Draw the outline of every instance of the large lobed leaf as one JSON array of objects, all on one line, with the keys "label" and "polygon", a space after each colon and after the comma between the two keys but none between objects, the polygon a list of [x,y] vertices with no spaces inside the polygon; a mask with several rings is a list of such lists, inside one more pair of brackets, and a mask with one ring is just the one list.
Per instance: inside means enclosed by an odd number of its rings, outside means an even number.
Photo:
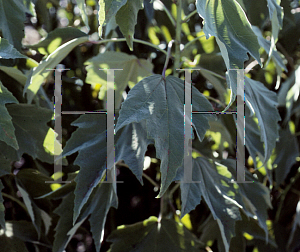
[{"label": "large lobed leaf", "polygon": [[199,251],[200,248],[204,249],[204,244],[201,244],[193,234],[181,224],[169,219],[163,219],[159,221],[153,216],[148,219],[131,225],[121,226],[116,230],[112,232],[108,238],[108,241],[113,242],[109,251],[112,252],[130,252],[134,251],[155,252],[162,252],[166,251],[179,252],[188,251],[193,252]]},{"label": "large lobed leaf", "polygon": [[266,162],[270,157],[274,148],[275,148],[276,142],[279,137],[278,130],[278,123],[281,119],[278,111],[276,107],[277,105],[277,97],[275,93],[267,89],[261,82],[253,80],[245,76],[245,93],[246,103],[250,110],[252,115],[255,114],[257,118],[260,129],[261,141],[263,141],[265,146],[264,149],[264,162]]},{"label": "large lobed leaf", "polygon": [[95,188],[92,195],[83,209],[77,221],[73,224],[73,216],[72,214],[74,206],[74,195],[71,191],[63,200],[59,207],[54,212],[60,216],[59,221],[55,229],[56,233],[55,238],[53,245],[53,252],[63,252],[69,242],[76,231],[83,222],[89,217],[89,220],[96,248],[96,251],[100,251],[101,243],[103,239],[104,230],[104,226],[107,214],[111,206],[112,207],[117,208],[117,197],[116,192],[112,183],[102,183]]},{"label": "large lobed leaf", "polygon": [[[162,175],[161,186],[159,197],[164,193],[175,177],[178,168],[182,166],[184,154],[184,83],[181,79],[169,76],[165,79],[160,75],[152,75],[139,82],[129,93],[127,98],[122,105],[119,118],[116,127],[116,133],[128,124],[135,123],[140,123],[144,120],[146,124],[147,138],[153,139],[156,149],[157,157],[162,160],[160,170]],[[208,101],[194,86],[192,89],[192,102],[194,111],[212,111],[211,105]],[[197,116],[193,117],[193,122],[198,136],[201,140],[209,127],[208,120],[209,114],[197,114]]]},{"label": "large lobed leaf", "polygon": [[[193,180],[201,182],[187,183],[182,182],[180,185],[181,190],[182,210],[181,215],[182,217],[194,209],[201,202],[201,198],[203,198],[210,210],[215,220],[217,220],[218,224],[226,251],[228,251],[231,238],[235,235],[235,222],[241,219],[239,211],[242,207],[235,199],[237,191],[232,184],[228,183],[228,178],[219,174],[214,164],[203,158],[198,158],[193,161]],[[182,169],[178,171],[182,173]],[[223,186],[225,182],[226,186]],[[227,195],[233,195],[230,197]]]},{"label": "large lobed leaf", "polygon": [[74,163],[76,165],[80,165],[80,171],[75,180],[76,182],[74,209],[74,223],[79,215],[82,208],[87,201],[93,189],[100,181],[106,168],[106,159],[107,155],[106,144],[106,116],[103,114],[84,114],[71,124],[74,126],[80,127],[72,134],[63,151],[63,156],[72,154],[78,151],[79,153]]},{"label": "large lobed leaf", "polygon": [[119,109],[122,99],[122,95],[127,85],[131,88],[138,82],[143,78],[148,76],[152,73],[153,65],[147,60],[143,59],[139,59],[133,55],[129,55],[124,53],[119,52],[107,51],[108,52],[101,53],[85,62],[87,73],[86,82],[90,84],[94,87],[98,84],[102,85],[101,86],[99,95],[99,99],[106,101],[107,79],[107,72],[99,69],[124,69],[114,71],[115,89],[115,107]]},{"label": "large lobed leaf", "polygon": [[[193,160],[193,180],[201,182],[191,183],[187,183],[181,182],[181,190],[182,210],[181,215],[182,217],[194,209],[201,201],[203,197],[211,212],[213,217],[217,222],[221,236],[215,236],[221,238],[224,245],[225,251],[229,251],[230,240],[235,236],[236,222],[242,219],[240,213],[241,210],[250,218],[257,220],[257,223],[264,232],[267,240],[268,234],[266,223],[268,217],[267,210],[271,205],[268,189],[257,181],[246,171],[246,180],[254,182],[250,184],[241,184],[237,185],[229,182],[233,180],[236,169],[236,160],[226,160],[222,162],[222,165],[218,163],[214,163],[202,157]],[[177,177],[182,178],[183,174],[183,169],[179,169]]]},{"label": "large lobed leaf", "polygon": [[[64,148],[63,156],[70,155],[78,151],[78,155],[74,163],[75,164],[80,166],[80,171],[75,180],[76,182],[74,209],[74,222],[76,221],[83,207],[88,200],[94,187],[99,183],[106,169],[106,168],[110,169],[113,167],[107,167],[106,160],[107,154],[106,129],[106,116],[102,114],[85,114],[73,122],[72,125],[79,128],[74,132]],[[147,146],[154,142],[146,138],[145,123],[133,123],[128,125],[127,125],[117,133],[115,141],[115,161],[124,160],[142,184],[142,178],[144,155],[147,149]]]}]

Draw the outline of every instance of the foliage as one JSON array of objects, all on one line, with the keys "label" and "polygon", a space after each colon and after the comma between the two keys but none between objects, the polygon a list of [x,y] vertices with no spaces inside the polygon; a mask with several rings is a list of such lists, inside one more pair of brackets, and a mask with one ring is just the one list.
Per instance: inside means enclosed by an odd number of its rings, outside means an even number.
[{"label": "foliage", "polygon": [[[42,252],[83,251],[271,251],[299,251],[300,201],[299,138],[300,127],[299,98],[300,76],[300,14],[298,1],[282,0],[163,0],[12,0],[8,1],[0,0],[0,188],[0,251],[38,251]],[[236,149],[237,135],[236,119],[237,69],[245,69],[245,178],[249,183],[236,183]],[[191,172],[194,183],[187,183],[184,178],[185,75],[178,69],[194,69],[192,73],[192,168]],[[107,72],[102,69],[124,69],[115,73],[115,167],[107,164],[106,115],[97,112],[106,110]],[[53,69],[59,66],[68,69],[62,72],[62,110],[75,112],[62,115],[62,137],[54,131],[55,119],[53,111],[54,79]],[[63,170],[54,172],[54,164],[61,154]],[[95,112],[80,115],[76,111]]]}]

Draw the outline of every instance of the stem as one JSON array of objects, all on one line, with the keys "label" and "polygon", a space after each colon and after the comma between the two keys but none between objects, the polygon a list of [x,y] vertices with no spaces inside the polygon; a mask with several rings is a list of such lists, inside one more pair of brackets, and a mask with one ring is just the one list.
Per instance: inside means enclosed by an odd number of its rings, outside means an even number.
[{"label": "stem", "polygon": [[152,178],[147,175],[148,174],[143,173],[142,176],[148,180],[151,184],[158,188],[160,188],[159,184],[156,183]]},{"label": "stem", "polygon": [[188,21],[193,15],[197,14],[197,10],[194,10],[194,11],[187,15],[182,21],[182,23],[184,23]]},{"label": "stem", "polygon": [[205,96],[207,99],[212,101],[220,105],[224,108],[226,108],[226,105],[219,100],[214,98],[210,96]]},{"label": "stem", "polygon": [[2,195],[7,198],[15,202],[21,206],[25,211],[27,214],[28,212],[28,211],[24,203],[19,200],[20,199],[15,198],[12,196],[3,192],[2,191]]},{"label": "stem", "polygon": [[205,36],[206,35],[202,35],[198,37],[197,37],[190,41],[185,45],[184,50],[194,43],[195,42],[201,38]]},{"label": "stem", "polygon": [[174,40],[171,40],[168,44],[168,50],[166,59],[163,70],[162,75],[165,79],[165,72],[166,72],[170,57],[171,53],[171,50]]},{"label": "stem", "polygon": [[[97,41],[89,41],[89,43],[98,44],[100,44],[112,42],[123,42],[127,40],[124,38],[112,38],[110,39],[105,39]],[[144,44],[156,49],[160,51],[166,55],[167,55],[167,52],[164,50],[153,44],[149,42],[138,39],[133,39],[133,42]]]},{"label": "stem", "polygon": [[182,5],[182,1],[180,0],[178,0],[176,6],[177,4],[177,10],[176,25],[176,29],[175,48],[175,57],[174,68],[173,73],[175,77],[178,77],[179,75],[177,71],[176,70],[180,68],[180,64],[181,52],[180,48],[181,40],[181,21]]},{"label": "stem", "polygon": [[163,7],[163,9],[167,15],[173,26],[177,25],[176,24],[174,18],[173,18],[171,13],[170,12],[166,7],[163,2],[159,0],[154,0],[157,2]]}]

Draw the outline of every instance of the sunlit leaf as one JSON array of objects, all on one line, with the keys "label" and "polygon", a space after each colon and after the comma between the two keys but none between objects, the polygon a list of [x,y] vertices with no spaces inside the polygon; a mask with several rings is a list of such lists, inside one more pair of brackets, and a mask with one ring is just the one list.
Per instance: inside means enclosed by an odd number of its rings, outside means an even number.
[{"label": "sunlit leaf", "polygon": [[172,251],[176,252],[187,251],[201,251],[204,247],[190,231],[181,224],[169,219],[163,219],[159,222],[156,217],[150,217],[149,219],[130,225],[121,226],[116,230],[112,232],[108,238],[108,241],[112,242],[110,252],[127,252],[134,251],[155,252]]},{"label": "sunlit leaf", "polygon": [[101,38],[102,34],[102,30],[103,26],[107,24],[110,20],[111,18],[115,16],[122,6],[126,4],[127,0],[99,0],[99,13],[98,11],[99,19],[99,35]]},{"label": "sunlit leaf", "polygon": [[33,98],[38,91],[41,86],[46,78],[51,72],[50,70],[55,68],[74,48],[80,44],[88,41],[88,37],[79,37],[81,38],[76,38],[60,46],[53,52],[42,62],[35,68],[34,67],[33,73],[28,86],[26,85],[24,89],[24,94],[26,91],[28,103],[31,103]]},{"label": "sunlit leaf", "polygon": [[152,72],[153,66],[148,60],[143,59],[139,59],[135,56],[119,52],[112,52],[108,51],[108,52],[98,54],[98,55],[85,62],[86,66],[87,74],[86,82],[90,84],[94,87],[100,84],[101,86],[99,96],[100,99],[106,101],[107,79],[107,72],[99,69],[124,69],[114,71],[115,91],[115,107],[118,109],[122,100],[122,95],[127,85],[131,88],[138,82],[145,77],[149,76]]}]

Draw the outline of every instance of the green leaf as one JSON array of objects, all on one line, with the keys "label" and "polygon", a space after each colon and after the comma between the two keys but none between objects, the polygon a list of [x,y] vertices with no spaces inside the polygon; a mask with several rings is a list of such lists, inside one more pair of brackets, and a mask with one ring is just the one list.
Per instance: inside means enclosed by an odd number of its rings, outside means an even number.
[{"label": "green leaf", "polygon": [[136,23],[137,25],[137,16],[140,9],[143,9],[143,0],[127,0],[127,3],[120,8],[116,15],[116,23],[118,24],[121,31],[123,35],[126,39],[127,44],[131,51],[133,50],[133,37]]},{"label": "green leaf", "polygon": [[23,37],[24,37],[25,7],[24,7],[22,2],[17,0],[9,0],[11,1],[4,0],[0,0],[0,28],[2,31],[3,37],[7,39],[9,43],[13,45],[17,50],[21,50],[21,42]]},{"label": "green leaf", "polygon": [[18,69],[12,67],[0,66],[0,70],[4,72],[6,74],[18,81],[18,82],[24,86],[25,86],[27,78],[28,77],[24,74]]},{"label": "green leaf", "polygon": [[159,221],[153,216],[148,219],[131,225],[119,226],[118,229],[113,231],[108,238],[108,242],[113,242],[110,249],[110,252],[129,252],[133,251],[154,252],[158,252],[169,251],[176,252],[189,251],[193,252],[200,251],[199,249],[204,247],[192,233],[181,224],[169,219],[163,219]]},{"label": "green leaf", "polygon": [[9,233],[9,232],[13,233],[13,236],[25,242],[39,243],[40,245],[44,245],[50,247],[50,243],[47,238],[43,234],[39,240],[38,236],[34,226],[32,222],[21,220],[18,221],[7,221],[6,224],[6,232]]},{"label": "green leaf", "polygon": [[7,236],[5,233],[0,235],[0,246],[3,251],[10,252],[28,252],[25,243],[16,237],[12,236],[10,237],[8,236],[12,234],[8,232]]},{"label": "green leaf", "polygon": [[102,37],[102,30],[103,26],[107,24],[110,20],[111,18],[115,16],[122,6],[126,4],[127,0],[99,0],[99,10],[98,14],[99,18],[99,36]]},{"label": "green leaf", "polygon": [[9,114],[7,109],[4,104],[11,103],[18,103],[18,101],[7,89],[2,83],[0,80],[0,113],[1,117],[0,122],[0,141],[3,141],[8,145],[12,147],[17,150],[19,148],[17,140],[15,134],[15,129],[12,122],[12,118]]},{"label": "green leaf", "polygon": [[119,52],[113,52],[109,51],[107,52],[101,53],[96,56],[85,62],[87,73],[86,82],[92,85],[93,88],[100,84],[101,86],[99,95],[99,99],[106,101],[107,79],[107,72],[99,69],[124,69],[114,71],[115,89],[115,107],[119,109],[122,99],[122,95],[127,85],[131,88],[138,82],[145,77],[149,76],[153,70],[153,66],[148,60],[135,58],[136,56],[123,53]]},{"label": "green leaf", "polygon": [[228,70],[230,69],[243,68],[244,66],[244,61],[248,59],[247,52],[248,52],[260,63],[259,51],[258,53],[259,47],[256,36],[252,30],[249,22],[243,10],[236,0],[209,0],[203,1],[197,0],[196,3],[197,10],[199,14],[204,20],[204,26],[203,30],[207,38],[210,36],[215,36],[219,45]]},{"label": "green leaf", "polygon": [[129,124],[124,127],[117,133],[117,137],[115,145],[115,159],[119,161],[119,160],[123,160],[128,165],[130,169],[143,186],[142,173],[143,175],[144,158],[148,145],[154,144],[153,139],[147,138],[146,123],[147,122],[143,121],[139,123],[133,123]]},{"label": "green leaf", "polygon": [[106,144],[106,115],[102,114],[84,114],[72,123],[73,126],[79,127],[72,135],[68,141],[63,151],[63,156],[72,154],[78,151],[79,153],[73,164],[80,166],[80,171],[75,180],[77,185],[75,190],[74,213],[74,223],[78,217],[83,206],[88,200],[93,189],[100,181],[106,168],[106,159],[107,155]]},{"label": "green leaf", "polygon": [[261,134],[261,141],[263,141],[265,146],[264,149],[264,163],[269,159],[276,144],[276,141],[279,136],[278,131],[278,123],[281,119],[277,109],[277,97],[275,93],[267,89],[261,82],[253,80],[245,76],[245,93],[246,103],[250,110],[252,115],[255,114],[258,120],[259,125]]},{"label": "green leaf", "polygon": [[42,161],[52,164],[54,163],[54,147],[50,145],[47,141],[52,140],[54,144],[59,144],[57,140],[53,138],[55,134],[52,128],[46,125],[51,119],[54,111],[32,105],[24,104],[14,104],[7,106],[8,113],[12,118],[13,125],[15,129],[15,134],[18,142],[19,148],[16,152],[12,147],[0,142],[0,148],[4,156],[9,158],[12,161],[18,161],[25,152],[35,159],[37,158]]},{"label": "green leaf", "polygon": [[90,29],[88,21],[88,16],[86,11],[86,7],[85,0],[76,0],[78,8],[80,9],[80,13],[83,21],[85,25],[88,29],[89,32]]},{"label": "green leaf", "polygon": [[60,217],[56,227],[55,228],[55,238],[53,244],[53,252],[63,252],[65,248],[75,233],[78,228],[82,223],[76,223],[78,224],[73,226],[73,215],[72,215],[74,204],[74,195],[75,194],[71,193],[65,197],[61,203],[58,208],[55,209],[54,213],[58,215]]},{"label": "green leaf", "polygon": [[[203,198],[210,210],[214,218],[217,222],[220,230],[225,248],[227,252],[229,251],[229,246],[231,238],[235,235],[235,222],[241,219],[239,211],[243,207],[235,200],[238,196],[237,191],[227,177],[223,176],[228,173],[226,167],[220,167],[223,169],[224,175],[220,175],[214,164],[203,158],[193,159],[193,171],[192,176],[194,181],[201,181],[198,183],[185,183],[183,182],[180,184],[182,205],[181,217],[193,210],[201,202],[201,198]],[[182,177],[183,169],[179,169],[179,173]]]},{"label": "green leaf", "polygon": [[103,183],[97,186],[93,191],[92,195],[86,204],[74,226],[73,223],[73,216],[72,214],[74,206],[74,195],[72,192],[65,197],[60,205],[54,212],[60,216],[58,223],[55,229],[56,233],[55,238],[53,245],[53,252],[63,252],[65,248],[81,224],[90,216],[89,220],[91,225],[91,229],[96,247],[97,251],[101,250],[100,249],[100,245],[103,239],[104,226],[106,218],[107,213],[111,206],[117,208],[117,198],[116,193],[111,183]]},{"label": "green leaf", "polygon": [[27,95],[27,99],[28,103],[31,103],[33,98],[43,83],[46,78],[46,77],[52,72],[46,69],[54,69],[74,48],[80,44],[88,41],[88,37],[79,37],[81,38],[76,38],[60,46],[35,68],[34,68],[32,76],[30,80],[29,86],[25,86],[24,91]]},{"label": "green leaf", "polygon": [[36,44],[25,46],[32,49],[38,50],[41,54],[48,55],[52,53],[60,46],[69,41],[78,38],[85,37],[88,35],[87,34],[74,27],[67,27],[63,28],[57,28],[54,30],[48,33],[46,37],[43,40]]},{"label": "green leaf", "polygon": [[236,0],[197,0],[196,3],[197,10],[199,14],[204,20],[204,25],[203,29],[207,39],[210,36],[215,36],[228,71],[226,77],[228,86],[231,90],[231,96],[229,104],[225,110],[234,102],[236,96],[237,80],[234,69],[244,69],[244,63],[248,58],[247,52],[249,53],[261,64],[259,53],[259,46],[256,35],[253,31],[249,22],[242,8]]},{"label": "green leaf", "polygon": [[2,195],[2,193],[1,193],[4,188],[4,184],[3,186],[2,182],[0,178],[0,228],[2,225],[2,228],[5,228],[5,207],[3,203],[4,201]]},{"label": "green leaf", "polygon": [[5,39],[0,37],[0,59],[10,59],[23,58],[27,58],[26,56],[22,54],[17,50]]},{"label": "green leaf", "polygon": [[[259,28],[255,26],[252,26],[253,31],[254,31],[258,38],[258,41],[261,47],[263,47],[266,52],[270,52],[271,48],[271,42],[267,40],[263,37],[261,32]],[[275,63],[277,65],[281,68],[285,70],[287,73],[287,69],[283,62],[283,61],[280,55],[277,51],[273,51],[272,56],[271,56]]]},{"label": "green leaf", "polygon": [[42,221],[41,214],[40,210],[32,200],[29,195],[21,186],[17,184],[17,187],[19,191],[22,196],[24,202],[28,211],[30,217],[34,226],[37,231],[39,238],[41,234]]},{"label": "green leaf", "polygon": [[276,185],[278,186],[283,182],[290,171],[292,165],[296,163],[296,159],[299,155],[299,150],[297,142],[297,138],[291,134],[291,133],[288,127],[287,129],[280,129],[279,134],[280,138],[278,143],[277,141],[275,150],[276,154],[276,158],[273,164],[274,167],[275,163],[277,165],[275,169],[275,177]]},{"label": "green leaf", "polygon": [[269,52],[269,57],[272,55],[273,51],[276,51],[275,43],[277,42],[279,31],[282,27],[283,23],[283,19],[284,13],[283,9],[280,5],[281,0],[267,0],[269,12],[270,19],[272,24],[272,31],[271,44]]},{"label": "green leaf", "polygon": [[[261,228],[265,231],[265,238],[268,242],[268,230],[266,222],[269,218],[268,213],[268,209],[272,207],[270,196],[270,190],[264,185],[255,179],[249,171],[245,169],[245,181],[253,181],[253,183],[239,183],[239,194],[242,200],[239,201],[243,207],[244,212],[247,216],[256,220]],[[231,159],[227,159],[222,161],[222,162],[232,174],[236,174],[236,160]]]},{"label": "green leaf", "polygon": [[[182,165],[184,154],[184,98],[184,81],[173,76],[169,76],[165,79],[160,75],[152,75],[139,82],[129,93],[122,105],[119,118],[116,127],[116,133],[123,127],[134,122],[139,123],[145,120],[146,124],[147,138],[154,139],[157,156],[161,161],[160,171],[162,175],[161,186],[159,197],[163,194],[175,177],[177,169]],[[213,111],[212,106],[208,101],[196,88],[192,87],[192,102],[194,111]],[[206,131],[209,127],[208,120],[209,114],[198,114],[193,117],[193,122],[199,139],[203,139]]]},{"label": "green leaf", "polygon": [[[78,128],[72,135],[68,141],[63,151],[63,156],[72,154],[78,151],[79,153],[74,163],[75,164],[80,166],[80,171],[75,180],[77,184],[75,190],[74,213],[74,222],[77,219],[83,207],[88,200],[94,187],[99,183],[106,169],[107,145],[106,140],[106,116],[99,114],[95,115],[88,114],[83,115],[72,123],[73,126],[77,126]],[[148,145],[154,142],[146,138],[145,123],[143,124],[132,123],[132,124],[127,125],[117,133],[115,141],[115,161],[124,160],[142,184],[142,177],[144,157]],[[112,167],[107,167],[109,169]]]},{"label": "green leaf", "polygon": [[250,109],[246,106],[245,107],[245,145],[247,148],[251,157],[252,157],[255,166],[256,168],[256,155],[258,155],[263,160],[264,152],[263,144],[260,140],[260,131],[257,123],[255,122],[254,117],[251,117],[251,113]]},{"label": "green leaf", "polygon": [[[0,156],[0,177],[11,173],[11,160],[5,156],[1,153]],[[2,151],[1,147],[0,145],[0,150]]]}]

